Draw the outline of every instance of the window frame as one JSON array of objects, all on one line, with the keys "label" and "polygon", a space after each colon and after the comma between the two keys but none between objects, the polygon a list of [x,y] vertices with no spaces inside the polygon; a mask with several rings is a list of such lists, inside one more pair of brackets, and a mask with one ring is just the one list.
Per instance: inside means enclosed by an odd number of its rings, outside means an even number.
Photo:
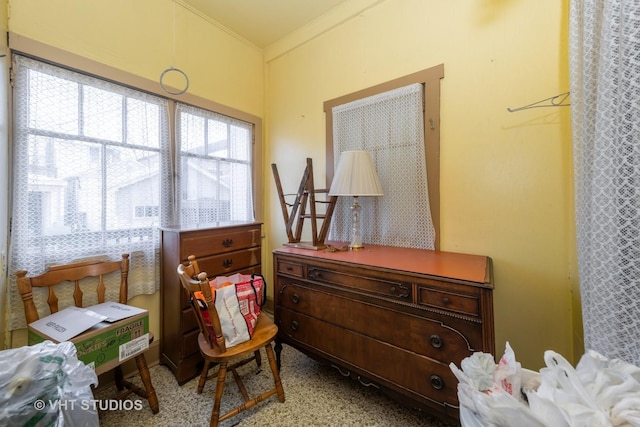
[{"label": "window frame", "polygon": [[330,188],[334,173],[333,120],[333,107],[417,83],[422,84],[424,93],[423,99],[425,152],[426,160],[429,200],[433,225],[435,229],[435,249],[439,251],[440,245],[440,98],[441,94],[440,81],[444,76],[444,63],[389,81],[335,98],[324,102],[323,106],[326,120],[326,188]]}]

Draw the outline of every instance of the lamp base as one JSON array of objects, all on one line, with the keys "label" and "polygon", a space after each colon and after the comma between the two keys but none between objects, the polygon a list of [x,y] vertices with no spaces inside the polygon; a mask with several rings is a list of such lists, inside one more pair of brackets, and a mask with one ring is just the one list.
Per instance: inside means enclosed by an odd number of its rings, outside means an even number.
[{"label": "lamp base", "polygon": [[362,206],[358,202],[358,196],[353,196],[353,205],[351,206],[351,210],[353,214],[352,227],[352,240],[349,246],[350,250],[359,250],[364,248],[361,237],[360,220],[359,214]]}]

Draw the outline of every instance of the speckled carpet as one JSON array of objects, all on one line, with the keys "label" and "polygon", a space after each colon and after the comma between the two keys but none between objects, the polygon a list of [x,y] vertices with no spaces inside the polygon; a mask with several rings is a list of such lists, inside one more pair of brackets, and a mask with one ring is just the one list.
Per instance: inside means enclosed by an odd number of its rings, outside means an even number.
[{"label": "speckled carpet", "polygon": [[[355,426],[450,427],[450,425],[423,413],[402,406],[373,387],[365,387],[350,379],[342,377],[336,369],[321,365],[288,345],[284,345],[282,356],[281,378],[285,393],[285,402],[281,404],[275,396],[236,416],[221,423],[220,427],[241,426]],[[170,369],[161,365],[149,368],[158,397],[161,411],[153,416],[146,402],[133,406],[141,409],[103,411],[100,415],[100,426],[154,426],[208,426],[215,388],[215,380],[208,381],[202,394],[197,394],[197,378],[179,387]],[[263,355],[263,365],[258,374],[255,362],[240,368],[249,394],[263,392],[272,382],[265,353]],[[222,413],[242,399],[232,376],[227,374],[227,381],[222,400]],[[99,390],[95,395],[96,399],[108,399],[115,391],[114,387]],[[132,396],[135,401],[139,396]]]}]

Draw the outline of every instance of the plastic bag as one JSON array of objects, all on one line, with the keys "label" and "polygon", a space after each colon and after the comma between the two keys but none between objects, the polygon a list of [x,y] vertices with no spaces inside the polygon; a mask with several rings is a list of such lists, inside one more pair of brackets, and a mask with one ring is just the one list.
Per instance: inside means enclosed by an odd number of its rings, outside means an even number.
[{"label": "plastic bag", "polygon": [[95,371],[77,359],[76,349],[73,343],[67,342],[56,344],[50,341],[45,341],[36,345],[0,351],[0,425],[61,426],[99,426],[98,415],[95,406],[81,403],[93,401],[93,394],[90,386],[99,384]]},{"label": "plastic bag", "polygon": [[549,418],[545,420],[549,425],[561,415],[569,426],[619,427],[626,426],[640,426],[640,369],[618,359],[611,360],[592,350],[584,354],[574,369],[566,359],[556,352],[546,351],[544,356],[547,367],[540,370],[541,378],[540,387],[534,392],[527,393],[531,409]]},{"label": "plastic bag", "polygon": [[492,355],[486,353],[478,352],[462,360],[461,365],[462,370],[458,369],[455,364],[451,363],[450,368],[459,381],[458,388],[460,419],[462,427],[510,427],[514,426],[523,427],[545,427],[544,423],[534,414],[523,400],[521,392],[522,370],[520,363],[516,362],[515,354],[507,341],[505,353],[497,365]]},{"label": "plastic bag", "polygon": [[610,360],[595,351],[589,351],[584,354],[575,368],[561,355],[549,350],[544,353],[545,367],[538,373],[522,369],[511,348],[507,342],[505,353],[497,365],[491,365],[492,357],[484,353],[475,353],[461,362],[462,371],[453,364],[449,365],[458,379],[458,395],[460,407],[460,420],[463,427],[508,426],[599,427],[640,427],[640,368],[617,359]]}]

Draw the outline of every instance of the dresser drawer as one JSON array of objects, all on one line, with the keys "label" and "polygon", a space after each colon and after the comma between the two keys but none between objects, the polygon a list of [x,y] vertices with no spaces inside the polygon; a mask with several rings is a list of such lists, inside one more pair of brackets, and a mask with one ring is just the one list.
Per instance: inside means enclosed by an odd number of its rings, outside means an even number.
[{"label": "dresser drawer", "polygon": [[301,264],[293,262],[286,260],[278,259],[276,267],[277,272],[280,273],[294,276],[299,277],[303,277],[304,266]]},{"label": "dresser drawer", "polygon": [[382,385],[405,393],[409,392],[416,398],[421,400],[425,398],[454,406],[458,406],[457,393],[457,380],[447,364],[437,362],[418,354],[397,347],[386,342],[370,338],[357,333],[284,308],[278,308],[276,316],[279,320],[280,333],[285,335],[296,344],[313,348],[316,352],[331,360],[339,360],[341,365],[357,370],[369,379]]},{"label": "dresser drawer", "polygon": [[198,263],[200,270],[206,272],[209,277],[222,276],[235,271],[246,269],[252,266],[261,264],[261,247],[253,248],[237,252],[232,252],[218,255],[199,258]]},{"label": "dresser drawer", "polygon": [[186,305],[188,306],[182,310],[182,323],[183,327],[182,328],[183,333],[189,332],[195,330],[199,328],[198,326],[196,317],[190,305]]},{"label": "dresser drawer", "polygon": [[[295,279],[284,281],[279,290],[280,296],[278,303],[282,307],[334,325],[340,326],[377,340],[385,341],[393,345],[448,364],[453,361],[457,363],[463,358],[472,354],[474,348],[481,348],[480,325],[470,322],[465,325],[465,330],[461,331],[454,326],[430,319],[422,316],[400,312],[388,308],[343,297],[319,290],[310,288],[303,284],[296,284]],[[477,333],[472,332],[477,329]]]},{"label": "dresser drawer", "polygon": [[307,278],[317,282],[335,285],[356,290],[370,294],[408,301],[412,301],[412,284],[400,281],[393,281],[375,277],[352,274],[315,266],[309,266],[307,272]]},{"label": "dresser drawer", "polygon": [[417,297],[418,295],[418,304],[431,307],[445,310],[476,317],[480,317],[480,301],[478,296],[456,293],[434,288],[418,286]]},{"label": "dresser drawer", "polygon": [[182,240],[181,247],[181,257],[183,261],[190,255],[194,255],[198,258],[209,255],[234,251],[257,246],[261,244],[260,227],[253,227],[240,230],[216,233],[211,235],[203,235],[187,236]]}]

